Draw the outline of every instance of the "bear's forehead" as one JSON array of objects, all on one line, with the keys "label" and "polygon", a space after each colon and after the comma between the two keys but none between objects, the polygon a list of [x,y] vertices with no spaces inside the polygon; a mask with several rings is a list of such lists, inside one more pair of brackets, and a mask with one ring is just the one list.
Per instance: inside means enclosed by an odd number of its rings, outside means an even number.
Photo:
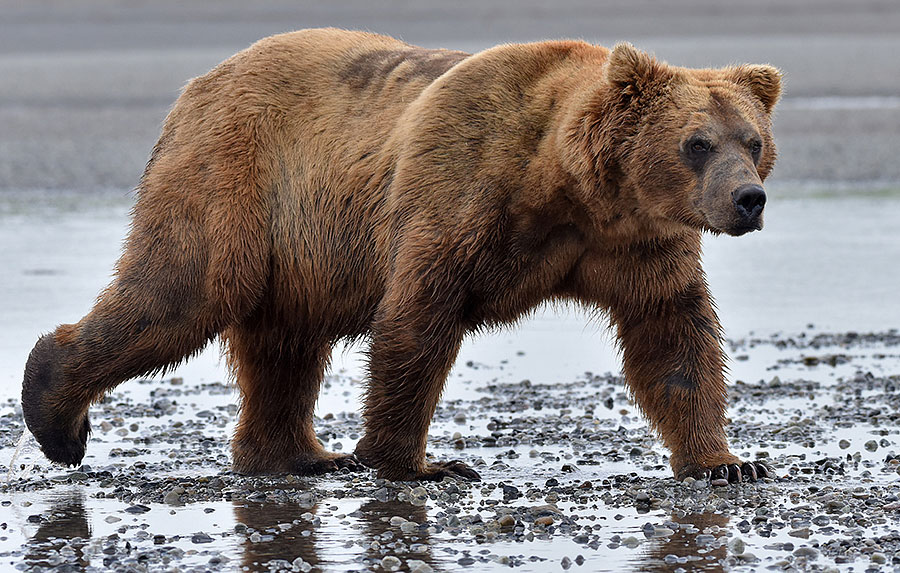
[{"label": "bear's forehead", "polygon": [[718,81],[710,81],[689,86],[674,98],[673,107],[684,119],[684,127],[697,129],[716,125],[742,131],[749,129],[759,128],[761,120],[760,111],[746,92],[730,82]]}]

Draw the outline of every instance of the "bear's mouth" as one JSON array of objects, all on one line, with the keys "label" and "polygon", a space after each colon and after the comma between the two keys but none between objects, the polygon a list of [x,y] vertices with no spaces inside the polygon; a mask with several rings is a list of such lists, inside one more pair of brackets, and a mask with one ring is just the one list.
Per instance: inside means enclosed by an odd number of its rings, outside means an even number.
[{"label": "bear's mouth", "polygon": [[730,235],[735,237],[740,236],[747,234],[751,232],[762,230],[762,225],[760,221],[755,224],[751,225],[743,225],[736,227],[734,227],[726,232]]}]

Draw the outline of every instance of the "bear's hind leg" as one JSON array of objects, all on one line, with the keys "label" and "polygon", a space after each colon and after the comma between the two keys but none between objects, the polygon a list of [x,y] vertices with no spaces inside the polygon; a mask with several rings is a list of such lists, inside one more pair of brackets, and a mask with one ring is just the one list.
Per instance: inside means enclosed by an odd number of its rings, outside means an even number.
[{"label": "bear's hind leg", "polygon": [[346,467],[353,470],[363,469],[353,456],[326,451],[318,441],[313,425],[314,408],[331,351],[331,343],[316,343],[295,332],[280,329],[271,321],[256,315],[248,323],[226,330],[223,336],[227,344],[229,362],[241,393],[240,417],[232,444],[234,471],[246,474],[289,473],[300,475],[318,475]]},{"label": "bear's hind leg", "polygon": [[101,296],[91,312],[76,324],[65,324],[39,339],[29,356],[25,367],[22,394],[22,406],[26,423],[50,461],[76,466],[83,458],[90,429],[88,411],[90,404],[127,379],[161,372],[200,350],[217,334],[224,320],[191,285],[188,273],[173,265],[165,276],[151,272],[145,273],[135,265],[129,265],[127,256],[121,261],[118,278]]},{"label": "bear's hind leg", "polygon": [[[356,454],[360,461],[378,470],[378,476],[385,479],[407,481],[416,480],[439,481],[445,477],[479,480],[479,474],[460,461],[426,462],[426,445],[429,427],[447,377],[458,352],[465,331],[457,317],[458,303],[451,298],[457,291],[448,288],[450,300],[439,301],[426,278],[414,279],[408,276],[399,276],[379,309],[379,316],[372,328],[372,343],[369,352],[370,381],[365,401],[365,434],[357,445]],[[420,257],[425,264],[429,264],[427,257]]]},{"label": "bear's hind leg", "polygon": [[[76,324],[64,324],[37,342],[26,363],[21,402],[26,423],[50,460],[71,465],[81,462],[90,428],[87,417],[89,405],[126,379],[161,372],[198,352],[225,327],[244,318],[258,303],[267,279],[269,256],[266,228],[268,209],[263,201],[202,201],[210,193],[190,177],[192,165],[180,165],[178,153],[169,157],[162,153],[149,165],[135,207],[130,235],[117,265],[115,279],[100,296],[90,313]],[[184,180],[184,187],[196,183],[189,194],[172,183]]]}]

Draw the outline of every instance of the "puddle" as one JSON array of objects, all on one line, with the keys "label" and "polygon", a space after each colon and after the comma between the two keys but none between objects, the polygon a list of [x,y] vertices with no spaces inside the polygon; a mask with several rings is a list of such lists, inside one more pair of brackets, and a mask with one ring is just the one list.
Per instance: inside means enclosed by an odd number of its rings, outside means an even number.
[{"label": "puddle", "polygon": [[[127,227],[128,197],[115,191],[98,196],[0,194],[0,298],[0,467],[0,568],[82,570],[135,569],[385,571],[709,571],[775,569],[860,571],[900,566],[900,334],[900,307],[893,302],[900,279],[900,197],[773,198],[766,231],[738,239],[708,238],[705,242],[707,272],[730,343],[732,447],[743,458],[768,460],[778,479],[723,488],[673,482],[666,452],[649,432],[618,376],[619,361],[610,335],[576,309],[545,309],[516,328],[480,336],[463,347],[430,433],[429,451],[439,459],[462,458],[482,473],[483,483],[393,484],[364,473],[313,478],[246,478],[229,473],[229,444],[238,405],[216,346],[162,379],[129,382],[91,409],[94,430],[82,468],[51,466],[27,440],[14,457],[24,427],[18,402],[24,359],[39,334],[82,316],[108,279]],[[363,373],[359,348],[339,349],[316,411],[318,438],[330,449],[351,452],[361,432],[359,410]]]}]

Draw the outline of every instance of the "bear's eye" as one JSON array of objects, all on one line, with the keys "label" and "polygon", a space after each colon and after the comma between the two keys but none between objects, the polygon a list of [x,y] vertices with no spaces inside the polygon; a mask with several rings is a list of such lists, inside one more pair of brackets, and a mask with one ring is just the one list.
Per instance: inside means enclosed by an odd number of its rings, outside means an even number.
[{"label": "bear's eye", "polygon": [[700,154],[704,153],[709,152],[711,148],[711,144],[708,140],[701,138],[697,137],[690,140],[688,146],[689,150],[694,153]]},{"label": "bear's eye", "polygon": [[761,152],[762,148],[762,142],[758,140],[752,140],[749,145],[750,151],[753,157],[755,158],[759,156]]}]

